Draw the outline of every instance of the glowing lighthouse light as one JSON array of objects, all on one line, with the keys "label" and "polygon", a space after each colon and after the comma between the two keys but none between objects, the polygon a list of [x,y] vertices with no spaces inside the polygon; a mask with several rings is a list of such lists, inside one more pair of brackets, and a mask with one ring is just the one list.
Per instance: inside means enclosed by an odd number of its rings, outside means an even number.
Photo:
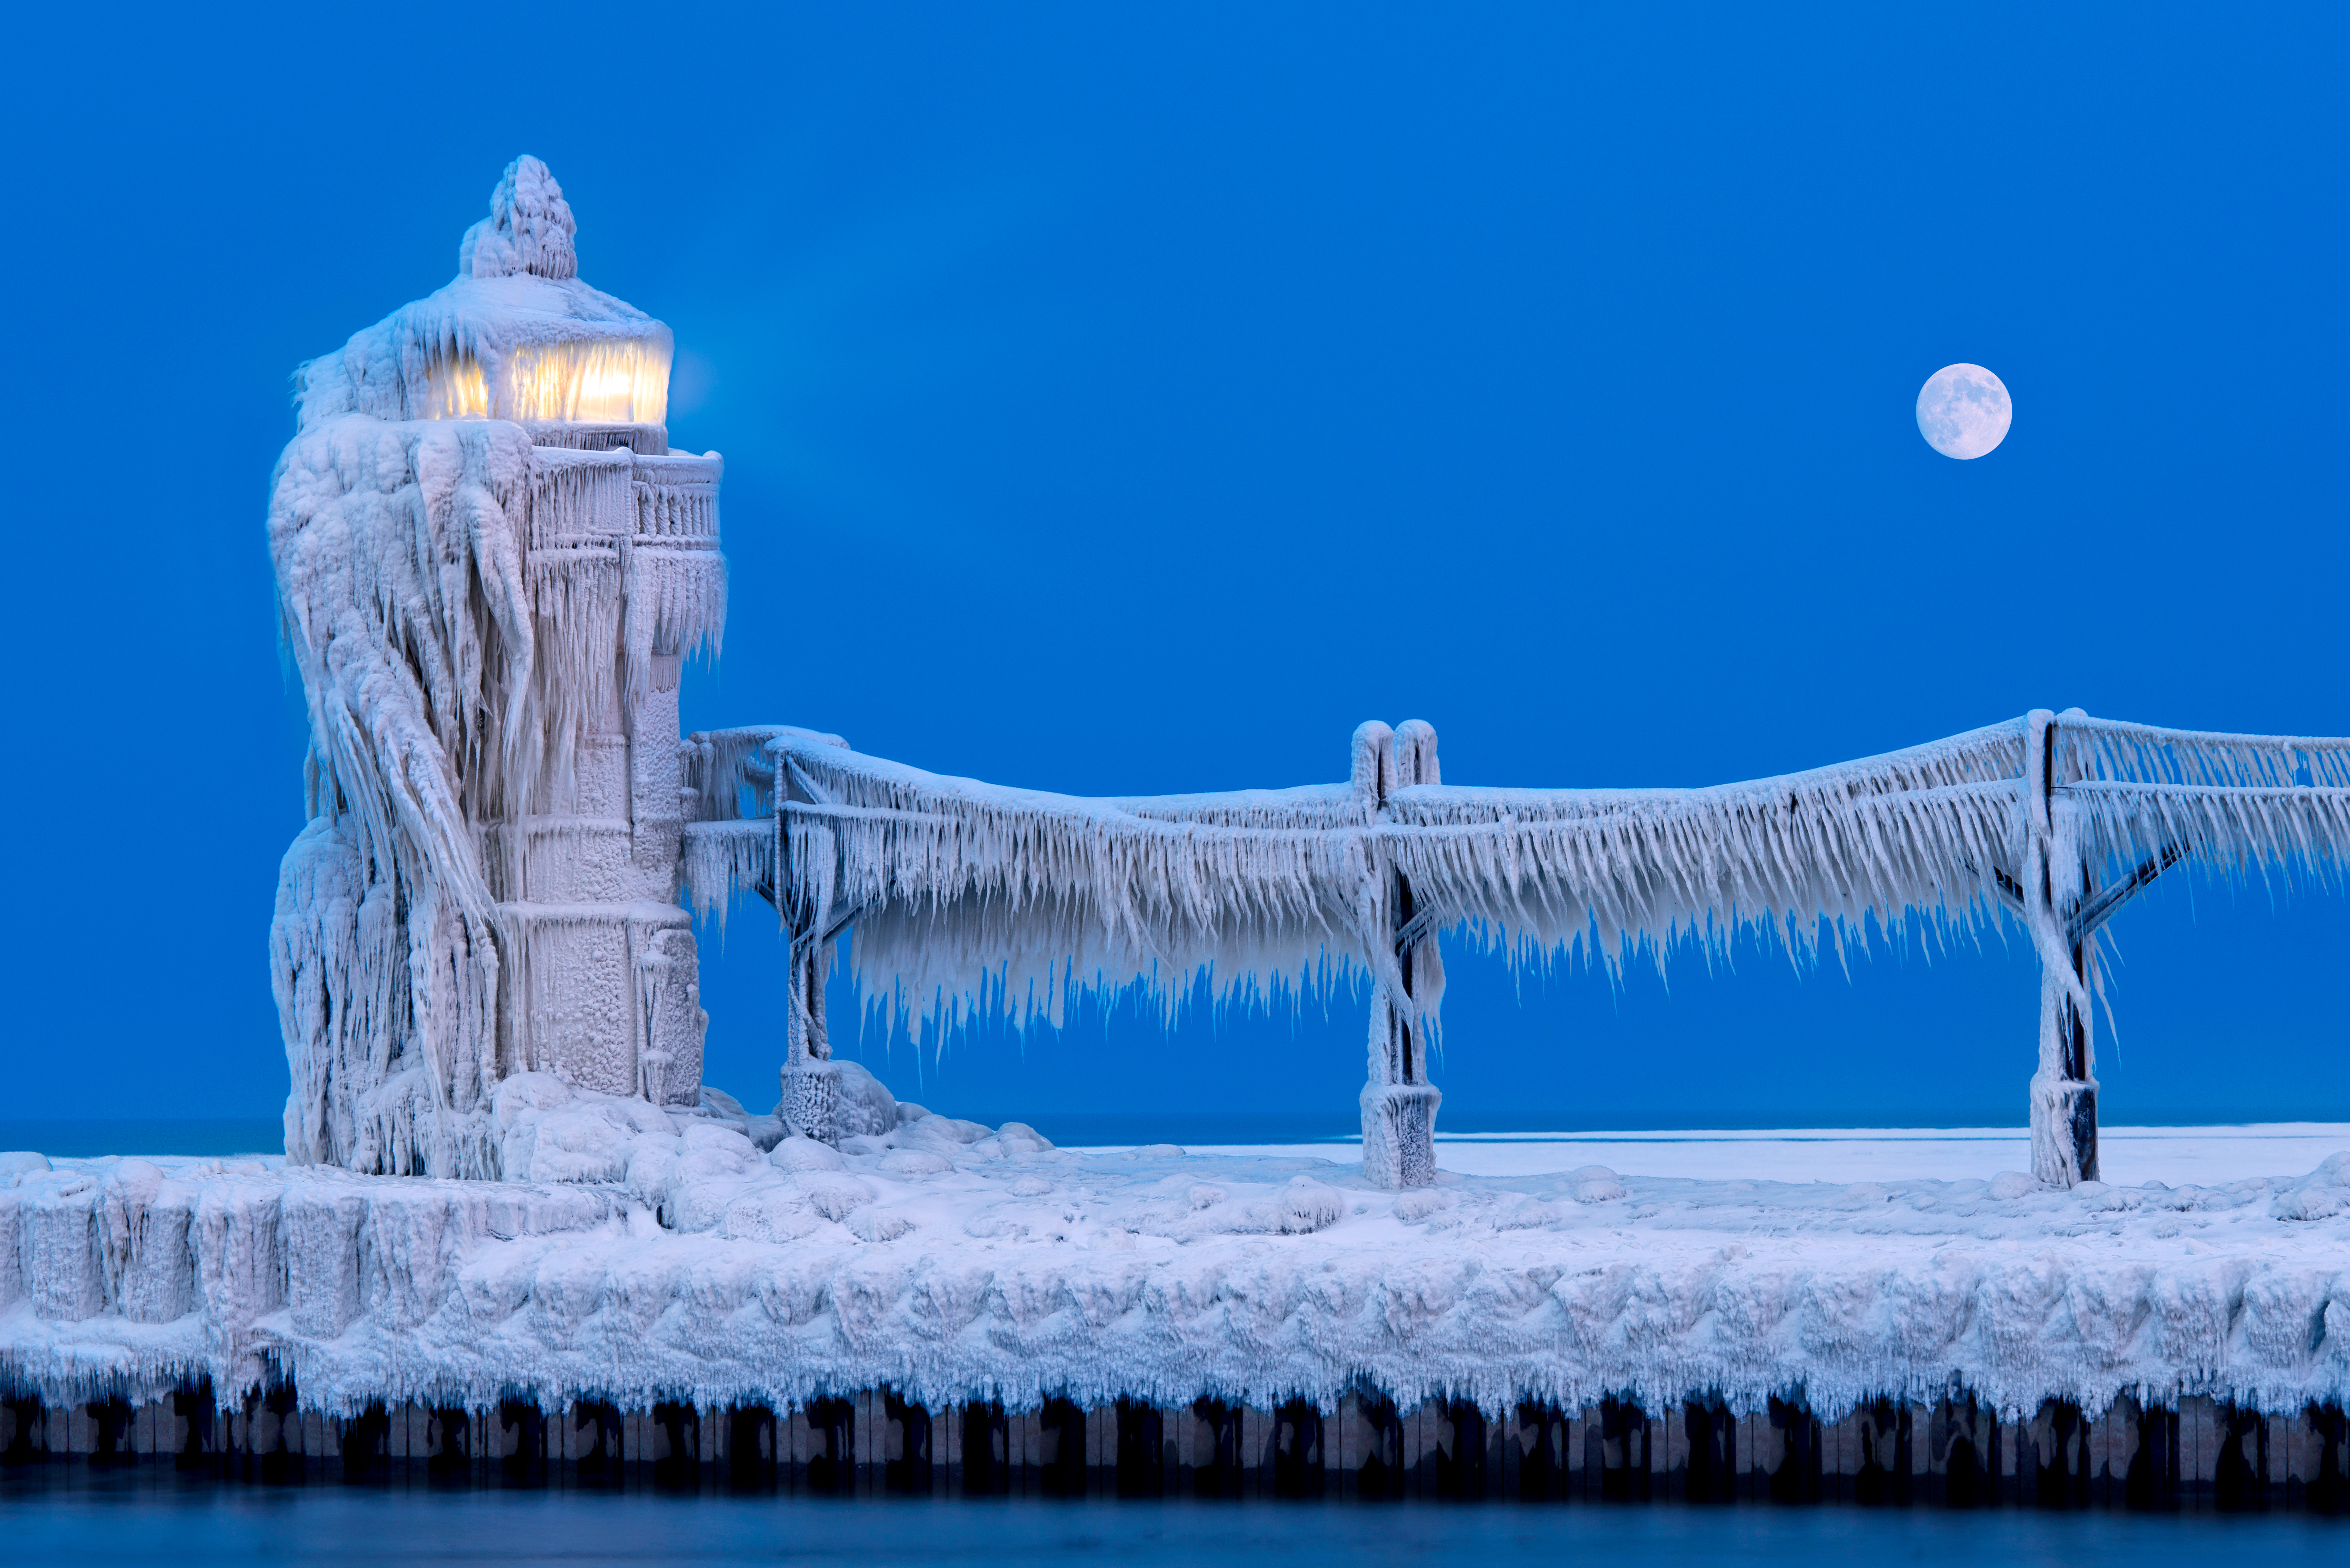
[{"label": "glowing lighthouse light", "polygon": [[459,247],[457,277],[432,295],[392,314],[369,338],[305,370],[306,378],[334,388],[336,410],[407,420],[490,419],[534,427],[536,438],[557,446],[602,444],[580,431],[565,434],[546,426],[631,427],[628,445],[657,455],[663,452],[673,338],[663,323],[578,279],[573,215],[544,163],[517,159],[493,196],[491,214],[467,231]]},{"label": "glowing lighthouse light", "polygon": [[435,365],[429,378],[430,391],[421,413],[427,418],[492,418],[523,422],[551,421],[609,424],[663,425],[673,346],[665,332],[659,337],[575,339],[522,347],[509,354],[494,373],[470,353]]}]

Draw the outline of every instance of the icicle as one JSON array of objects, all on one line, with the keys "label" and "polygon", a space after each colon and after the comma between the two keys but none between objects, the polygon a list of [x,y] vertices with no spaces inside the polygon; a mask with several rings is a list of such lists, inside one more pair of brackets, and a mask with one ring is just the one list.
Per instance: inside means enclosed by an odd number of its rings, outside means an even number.
[{"label": "icicle", "polygon": [[774,834],[771,823],[755,820],[687,824],[684,832],[683,878],[696,918],[717,917],[723,932],[728,907],[737,894],[773,885]]},{"label": "icicle", "polygon": [[300,1158],[384,1168],[476,1169],[482,1158],[468,1119],[494,1068],[497,965],[492,901],[473,824],[484,820],[513,761],[502,755],[502,683],[531,670],[532,649],[519,523],[530,456],[521,432],[510,426],[458,423],[397,428],[345,419],[298,438],[279,465],[270,528],[288,642],[310,702],[318,822],[286,858],[273,941],[289,1054],[299,1057],[288,1114],[289,1150]]}]

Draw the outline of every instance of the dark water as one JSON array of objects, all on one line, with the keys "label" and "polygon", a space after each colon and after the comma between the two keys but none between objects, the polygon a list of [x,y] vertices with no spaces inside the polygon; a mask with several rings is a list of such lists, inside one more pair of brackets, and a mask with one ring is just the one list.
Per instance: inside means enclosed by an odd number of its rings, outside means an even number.
[{"label": "dark water", "polygon": [[748,1563],[825,1560],[880,1564],[1038,1563],[1099,1561],[1191,1565],[1235,1562],[1507,1562],[1870,1563],[1971,1562],[2049,1565],[2257,1563],[2267,1568],[2350,1562],[2350,1522],[2302,1516],[2168,1516],[1582,1506],[813,1501],[624,1494],[320,1490],[105,1484],[99,1477],[67,1490],[10,1479],[0,1486],[0,1561],[28,1563],[382,1563],[436,1560],[515,1565],[548,1562]]}]

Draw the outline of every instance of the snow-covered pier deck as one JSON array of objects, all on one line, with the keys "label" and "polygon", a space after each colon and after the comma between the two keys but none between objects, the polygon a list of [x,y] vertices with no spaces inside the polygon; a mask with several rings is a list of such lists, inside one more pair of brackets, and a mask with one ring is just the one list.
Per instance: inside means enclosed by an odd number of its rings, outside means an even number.
[{"label": "snow-covered pier deck", "polygon": [[12,1456],[151,1456],[242,1474],[365,1475],[379,1468],[544,1480],[646,1466],[647,1477],[825,1490],[1648,1496],[2324,1500],[2343,1476],[2350,1364],[2350,1152],[2308,1158],[2332,1128],[2289,1129],[2297,1172],[2049,1189],[2020,1173],[1839,1181],[1660,1176],[1599,1167],[1441,1177],[1435,1187],[1396,1193],[1310,1154],[1056,1150],[1016,1123],[994,1130],[916,1111],[889,1134],[845,1137],[838,1149],[710,1116],[629,1131],[652,1107],[585,1096],[517,1117],[508,1166],[572,1178],[486,1182],[375,1177],[264,1161],[9,1158],[0,1181],[0,1449]]}]

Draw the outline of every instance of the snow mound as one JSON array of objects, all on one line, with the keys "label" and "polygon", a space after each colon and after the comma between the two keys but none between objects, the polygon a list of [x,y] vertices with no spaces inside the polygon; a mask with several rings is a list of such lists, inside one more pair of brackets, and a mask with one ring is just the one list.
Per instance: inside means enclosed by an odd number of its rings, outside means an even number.
[{"label": "snow mound", "polygon": [[791,1171],[823,1171],[846,1169],[846,1162],[842,1155],[832,1147],[801,1135],[793,1134],[778,1141],[770,1151],[767,1158],[777,1168]]},{"label": "snow mound", "polygon": [[1288,1188],[1280,1196],[1280,1229],[1285,1233],[1301,1234],[1324,1230],[1337,1223],[1346,1211],[1346,1199],[1337,1190],[1302,1174],[1293,1179]]},{"label": "snow mound", "polygon": [[14,1186],[22,1177],[49,1170],[51,1166],[47,1158],[39,1153],[31,1151],[0,1151],[0,1186]]},{"label": "snow mound", "polygon": [[1593,1165],[1581,1168],[1569,1174],[1573,1199],[1581,1203],[1597,1203],[1614,1201],[1627,1197],[1627,1191],[1615,1172],[1607,1167]]},{"label": "snow mound", "polygon": [[2334,1155],[2290,1191],[2275,1199],[2272,1211],[2279,1220],[2316,1220],[2350,1213],[2350,1150]]},{"label": "snow mound", "polygon": [[[841,1136],[884,1136],[896,1130],[899,1125],[899,1107],[886,1086],[868,1070],[854,1060],[837,1061],[839,1100],[835,1127]],[[781,1116],[783,1108],[779,1101],[776,1114]],[[915,1123],[932,1119],[925,1116]]]},{"label": "snow mound", "polygon": [[493,1096],[493,1110],[500,1133],[501,1167],[513,1179],[541,1182],[626,1181],[632,1159],[648,1147],[640,1139],[664,1140],[660,1148],[675,1140],[676,1129],[663,1111],[640,1099],[618,1097],[576,1089],[546,1073],[525,1073],[504,1079]]}]

